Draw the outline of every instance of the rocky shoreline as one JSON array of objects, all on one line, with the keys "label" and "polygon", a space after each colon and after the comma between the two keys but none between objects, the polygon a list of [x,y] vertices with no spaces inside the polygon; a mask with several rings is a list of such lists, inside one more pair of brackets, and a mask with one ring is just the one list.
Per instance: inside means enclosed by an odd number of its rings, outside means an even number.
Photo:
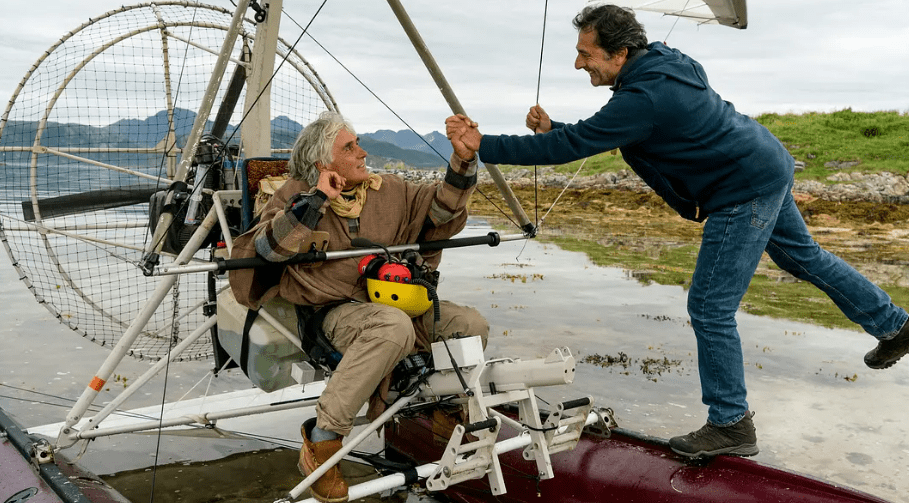
[{"label": "rocky shoreline", "polygon": [[[607,246],[615,245],[646,254],[665,247],[673,248],[685,245],[698,246],[703,225],[682,219],[673,211],[631,170],[573,179],[548,167],[537,169],[535,187],[533,169],[514,169],[504,176],[518,197],[534,198],[539,194],[543,207],[560,197],[560,211],[546,214],[546,237],[568,235]],[[826,249],[846,260],[877,284],[909,288],[907,252],[909,248],[909,177],[890,173],[850,173],[839,171],[829,175],[827,183],[816,181],[796,181],[793,193],[813,237]],[[413,181],[439,181],[445,175],[443,170],[387,169]],[[504,212],[486,197],[474,197],[471,208],[472,214],[499,219]],[[767,265],[761,274],[783,281],[786,274]],[[488,187],[493,181],[486,170],[480,169],[479,184]],[[496,190],[489,188],[485,193],[494,194]],[[562,195],[562,187],[570,188]]]},{"label": "rocky shoreline", "polygon": [[[833,202],[869,202],[876,203],[909,204],[909,175],[905,176],[886,172],[879,173],[840,172],[830,175],[827,179],[830,184],[812,180],[794,182],[793,192]],[[561,173],[556,173],[551,167],[537,168],[536,184],[541,187],[566,187],[570,182],[571,188],[586,189],[618,189],[643,193],[653,191],[635,173],[630,170],[573,178]],[[397,173],[407,180],[429,182],[443,179],[444,172],[440,170],[395,169],[376,171]],[[532,169],[516,169],[504,175],[509,184],[515,187],[529,187],[534,185],[534,174]],[[481,169],[479,175],[479,183],[493,183],[487,171]],[[796,170],[804,166],[797,162]]]}]

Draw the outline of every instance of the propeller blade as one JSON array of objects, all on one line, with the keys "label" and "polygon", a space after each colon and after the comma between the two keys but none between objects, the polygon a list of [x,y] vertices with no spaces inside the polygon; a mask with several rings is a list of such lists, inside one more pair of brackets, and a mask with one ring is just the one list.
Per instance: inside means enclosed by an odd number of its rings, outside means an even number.
[{"label": "propeller blade", "polygon": [[[128,186],[96,190],[75,194],[37,200],[37,206],[43,219],[75,214],[149,202],[150,197],[161,188],[153,185],[143,185],[139,186]],[[35,208],[31,200],[22,201],[23,219],[29,222],[35,221]]]},{"label": "propeller blade", "polygon": [[[235,69],[228,86],[226,93],[218,110],[211,132],[212,136],[222,141],[230,119],[239,100],[246,81],[246,66],[238,64]],[[251,56],[247,47],[244,47],[241,57],[243,61],[249,61]]]}]

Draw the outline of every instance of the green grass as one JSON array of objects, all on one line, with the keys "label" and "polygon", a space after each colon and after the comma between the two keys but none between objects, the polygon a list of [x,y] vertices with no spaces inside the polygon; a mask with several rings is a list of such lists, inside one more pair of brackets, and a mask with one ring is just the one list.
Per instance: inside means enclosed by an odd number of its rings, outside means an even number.
[{"label": "green grass", "polygon": [[859,165],[844,171],[876,172],[888,171],[905,175],[909,170],[909,115],[893,111],[864,113],[848,109],[831,113],[809,113],[797,115],[764,114],[755,118],[784,143],[795,158],[806,163],[806,169],[796,178],[824,180],[832,171],[823,165],[830,161],[860,161]]},{"label": "green grass", "polygon": [[[624,161],[622,155],[618,150],[614,150],[592,156],[588,158],[561,165],[553,166],[554,172],[565,174],[570,176],[575,174],[583,163],[579,176],[586,176],[595,175],[600,173],[615,172],[630,168]],[[506,173],[512,170],[528,168],[526,166],[504,165],[497,165],[501,171]]]},{"label": "green grass", "polygon": [[[854,112],[850,109],[830,113],[778,114],[764,114],[754,118],[782,141],[793,156],[806,164],[806,170],[796,174],[796,179],[808,179],[824,181],[826,177],[837,171],[854,172],[875,172],[886,171],[906,175],[909,171],[909,114],[893,111],[871,112]],[[629,168],[618,151],[604,153],[582,160],[553,167],[557,173],[574,174],[583,161],[585,163],[580,175],[585,176],[606,172],[614,172]],[[823,165],[831,161],[860,161],[859,165],[841,170],[833,170]],[[505,165],[499,167],[505,172],[518,167]]]}]

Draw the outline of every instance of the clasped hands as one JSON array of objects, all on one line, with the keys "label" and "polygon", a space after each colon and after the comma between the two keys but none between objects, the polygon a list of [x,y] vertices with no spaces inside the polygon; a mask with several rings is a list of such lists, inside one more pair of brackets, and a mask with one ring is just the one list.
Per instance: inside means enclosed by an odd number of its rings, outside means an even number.
[{"label": "clasped hands", "polygon": [[468,161],[473,160],[476,152],[479,148],[482,136],[478,129],[478,124],[463,114],[457,114],[446,118],[446,136],[450,140],[455,153],[460,159]]},{"label": "clasped hands", "polygon": [[[446,136],[451,141],[454,151],[461,159],[472,160],[479,149],[482,138],[482,134],[478,131],[478,124],[463,114],[457,114],[446,118]],[[525,125],[536,133],[547,133],[553,128],[550,118],[543,108],[538,105],[533,105],[526,116]]]}]

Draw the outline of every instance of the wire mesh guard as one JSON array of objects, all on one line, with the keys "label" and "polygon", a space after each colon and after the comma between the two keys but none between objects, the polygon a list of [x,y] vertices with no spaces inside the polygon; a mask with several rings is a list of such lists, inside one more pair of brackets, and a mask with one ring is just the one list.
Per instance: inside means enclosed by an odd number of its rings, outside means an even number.
[{"label": "wire mesh guard", "polygon": [[[71,329],[99,345],[112,347],[149,299],[159,280],[145,277],[137,266],[149,239],[149,195],[169,186],[232,18],[232,11],[183,1],[166,1],[119,8],[89,21],[54,44],[24,76],[0,121],[0,169],[4,173],[0,196],[0,236],[16,270],[38,300]],[[298,131],[325,109],[337,109],[329,92],[308,63],[280,38],[276,58],[283,59],[271,84],[272,149],[289,149]],[[202,307],[210,297],[205,273],[181,276],[166,300],[159,306],[129,353],[136,358],[156,360],[163,357],[176,342],[194,330],[204,319]],[[254,45],[255,24],[246,19],[232,52],[234,66],[244,48]],[[211,339],[204,335],[179,358],[206,359],[212,356]],[[236,145],[243,106],[236,106],[223,140]],[[226,96],[230,75],[226,75],[214,103],[216,108]],[[209,260],[209,250],[200,250],[193,259]],[[173,256],[162,256],[162,264],[173,260]]]}]

